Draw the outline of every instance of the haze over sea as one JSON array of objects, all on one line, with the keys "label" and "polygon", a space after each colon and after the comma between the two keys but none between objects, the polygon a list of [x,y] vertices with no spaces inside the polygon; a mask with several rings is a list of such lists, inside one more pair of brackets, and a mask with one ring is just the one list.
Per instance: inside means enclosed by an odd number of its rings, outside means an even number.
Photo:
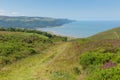
[{"label": "haze over sea", "polygon": [[110,20],[102,20],[104,21],[100,20],[95,20],[97,21],[93,20],[87,20],[89,21],[85,20],[84,21],[80,21],[74,22],[67,24],[64,25],[59,27],[47,28],[39,28],[39,30],[51,32],[55,34],[59,34],[60,35],[73,37],[82,38],[88,37],[103,31],[118,27],[120,26],[120,20],[115,21],[114,19],[114,21]]}]

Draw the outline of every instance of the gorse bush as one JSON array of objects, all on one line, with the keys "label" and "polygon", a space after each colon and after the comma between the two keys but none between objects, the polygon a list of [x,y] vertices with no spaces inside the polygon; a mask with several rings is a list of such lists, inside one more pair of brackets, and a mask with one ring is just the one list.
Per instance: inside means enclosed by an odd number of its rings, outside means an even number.
[{"label": "gorse bush", "polygon": [[120,63],[118,66],[109,68],[110,69],[99,69],[99,68],[95,70],[95,71],[91,73],[87,79],[88,80],[119,80],[120,78]]},{"label": "gorse bush", "polygon": [[86,68],[92,65],[96,65],[103,64],[109,61],[110,61],[113,56],[113,54],[111,53],[106,53],[92,52],[87,52],[89,53],[85,53],[81,55],[80,60],[80,64],[85,68]]},{"label": "gorse bush", "polygon": [[23,43],[20,44],[19,42],[17,43],[18,42],[14,43],[9,42],[5,43],[4,41],[4,44],[0,44],[0,58],[1,56],[0,61],[1,65],[3,62],[3,64],[7,63],[5,64],[9,63],[13,63],[12,62],[17,60],[28,56],[32,54],[36,54],[37,53],[33,44],[33,48],[30,48],[26,46],[28,45],[24,43],[24,45],[20,45]]}]

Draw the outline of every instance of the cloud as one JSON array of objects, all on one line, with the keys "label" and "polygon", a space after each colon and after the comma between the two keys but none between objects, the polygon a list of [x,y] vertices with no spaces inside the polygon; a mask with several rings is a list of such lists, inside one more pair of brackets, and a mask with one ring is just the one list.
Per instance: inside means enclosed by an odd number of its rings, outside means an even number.
[{"label": "cloud", "polygon": [[4,10],[0,10],[0,15],[5,16],[15,16],[19,14],[16,12],[12,12],[8,11],[10,12]]}]

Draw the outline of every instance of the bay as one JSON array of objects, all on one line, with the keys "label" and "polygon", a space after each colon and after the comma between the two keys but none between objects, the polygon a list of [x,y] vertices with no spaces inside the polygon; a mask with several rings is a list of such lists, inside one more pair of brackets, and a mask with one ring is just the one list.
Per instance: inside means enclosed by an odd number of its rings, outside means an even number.
[{"label": "bay", "polygon": [[110,29],[115,28],[120,26],[120,20],[116,21],[118,20],[115,21],[114,19],[114,21],[110,20],[106,21],[108,20],[104,21],[103,19],[103,21],[101,20],[93,21],[95,20],[90,20],[88,21],[80,21],[74,22],[67,24],[66,24],[62,26],[49,28],[38,28],[38,30],[40,30],[54,33],[55,34],[66,36],[74,37],[79,38],[83,38],[91,36],[103,31],[109,30]]}]

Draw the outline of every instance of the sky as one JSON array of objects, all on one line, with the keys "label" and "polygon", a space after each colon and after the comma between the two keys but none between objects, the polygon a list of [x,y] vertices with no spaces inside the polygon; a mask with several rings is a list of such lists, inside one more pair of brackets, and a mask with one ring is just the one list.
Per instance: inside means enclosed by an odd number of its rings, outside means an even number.
[{"label": "sky", "polygon": [[34,16],[45,17],[62,18],[66,18],[76,20],[108,20],[120,20],[120,0],[0,0],[0,15],[13,16]]}]

